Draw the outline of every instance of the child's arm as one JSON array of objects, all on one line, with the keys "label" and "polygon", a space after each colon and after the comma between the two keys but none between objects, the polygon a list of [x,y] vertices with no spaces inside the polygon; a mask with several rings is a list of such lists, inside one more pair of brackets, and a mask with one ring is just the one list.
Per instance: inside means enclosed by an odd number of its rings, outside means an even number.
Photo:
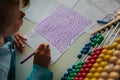
[{"label": "child's arm", "polygon": [[53,75],[52,72],[47,69],[49,65],[50,59],[51,58],[49,46],[48,44],[41,44],[37,49],[35,52],[33,65],[33,69],[32,69],[31,73],[27,79],[28,80],[52,80]]}]

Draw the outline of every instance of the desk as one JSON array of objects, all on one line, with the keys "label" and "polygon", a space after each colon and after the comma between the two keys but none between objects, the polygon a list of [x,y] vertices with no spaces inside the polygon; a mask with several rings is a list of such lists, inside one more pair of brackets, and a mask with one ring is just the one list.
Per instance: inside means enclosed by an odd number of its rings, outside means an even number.
[{"label": "desk", "polygon": [[[88,33],[83,33],[67,50],[54,65],[50,66],[49,68],[53,73],[54,75],[53,80],[60,80],[64,73],[66,72],[67,68],[71,67],[72,65],[73,64],[74,64],[77,59],[77,55],[83,47],[85,44],[85,43],[89,42],[89,39],[91,35],[87,34]],[[23,64],[20,64],[20,61],[23,59],[32,52],[33,52],[33,48],[32,50],[29,46],[26,45],[25,49],[23,53],[17,53],[16,58],[16,80],[25,80],[26,78],[29,74],[31,70],[33,62],[33,57],[28,60],[28,61]],[[35,24],[30,21],[26,19],[24,19],[24,22],[20,30],[20,33],[24,35],[24,34],[30,30],[34,25],[35,27]]]}]

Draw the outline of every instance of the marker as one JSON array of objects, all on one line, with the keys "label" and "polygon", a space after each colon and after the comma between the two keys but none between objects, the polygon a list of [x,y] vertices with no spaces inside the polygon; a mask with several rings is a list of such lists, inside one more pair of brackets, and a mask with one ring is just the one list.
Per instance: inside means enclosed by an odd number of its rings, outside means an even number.
[{"label": "marker", "polygon": [[34,52],[31,54],[20,62],[20,64],[22,64],[34,55],[35,53]]},{"label": "marker", "polygon": [[107,21],[101,20],[97,20],[97,23],[106,24],[112,20]]}]

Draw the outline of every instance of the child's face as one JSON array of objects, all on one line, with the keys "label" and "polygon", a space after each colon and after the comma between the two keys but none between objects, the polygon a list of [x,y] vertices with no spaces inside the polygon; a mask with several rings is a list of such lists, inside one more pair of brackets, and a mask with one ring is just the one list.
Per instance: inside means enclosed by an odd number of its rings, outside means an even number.
[{"label": "child's face", "polygon": [[13,6],[9,9],[11,9],[8,14],[8,16],[11,16],[12,20],[9,27],[7,27],[7,29],[5,31],[5,35],[3,36],[9,36],[14,33],[17,32],[22,24],[23,20],[23,18],[25,15],[21,10],[20,12],[19,5],[14,5],[16,6]]}]

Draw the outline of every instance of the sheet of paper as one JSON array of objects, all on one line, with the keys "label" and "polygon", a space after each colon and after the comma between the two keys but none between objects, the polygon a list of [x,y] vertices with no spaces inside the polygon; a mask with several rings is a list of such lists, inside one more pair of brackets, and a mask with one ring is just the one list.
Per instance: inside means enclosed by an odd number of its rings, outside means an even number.
[{"label": "sheet of paper", "polygon": [[91,0],[97,8],[98,8],[102,11],[106,11],[108,13],[113,13],[117,11],[119,8],[120,10],[120,0]]},{"label": "sheet of paper", "polygon": [[25,17],[35,23],[38,23],[42,20],[48,15],[51,14],[49,13],[53,11],[51,10],[53,10],[61,4],[57,1],[55,0],[36,0],[33,5],[29,6],[31,7],[26,11],[26,16]]},{"label": "sheet of paper", "polygon": [[[74,10],[78,13],[86,17],[87,18],[92,20],[92,23],[90,27],[85,30],[87,33],[90,33],[95,30],[95,29],[101,27],[95,24],[97,24],[97,20],[102,19],[105,15],[106,13],[105,12],[101,12],[98,8],[95,7],[93,3],[91,3],[91,0],[80,0],[76,6],[75,6]],[[93,27],[94,27],[94,28],[93,29]]]},{"label": "sheet of paper", "polygon": [[80,0],[56,0],[58,1],[70,8],[73,9]]},{"label": "sheet of paper", "polygon": [[[57,56],[52,56],[52,63],[53,63],[66,51],[73,42],[77,39],[80,34],[82,34],[85,29],[86,28],[91,24],[91,20],[88,19],[81,15],[80,15],[71,9],[66,7],[67,6],[61,5],[55,9],[51,14],[38,24],[28,33],[25,35],[29,38],[28,39],[27,43],[34,49],[38,46],[38,43],[42,42],[46,41],[44,42],[48,42],[52,45],[51,52],[52,50],[52,55],[56,55]],[[38,36],[39,36],[41,37],[37,38]],[[36,33],[37,35],[37,36],[36,38]]]}]

